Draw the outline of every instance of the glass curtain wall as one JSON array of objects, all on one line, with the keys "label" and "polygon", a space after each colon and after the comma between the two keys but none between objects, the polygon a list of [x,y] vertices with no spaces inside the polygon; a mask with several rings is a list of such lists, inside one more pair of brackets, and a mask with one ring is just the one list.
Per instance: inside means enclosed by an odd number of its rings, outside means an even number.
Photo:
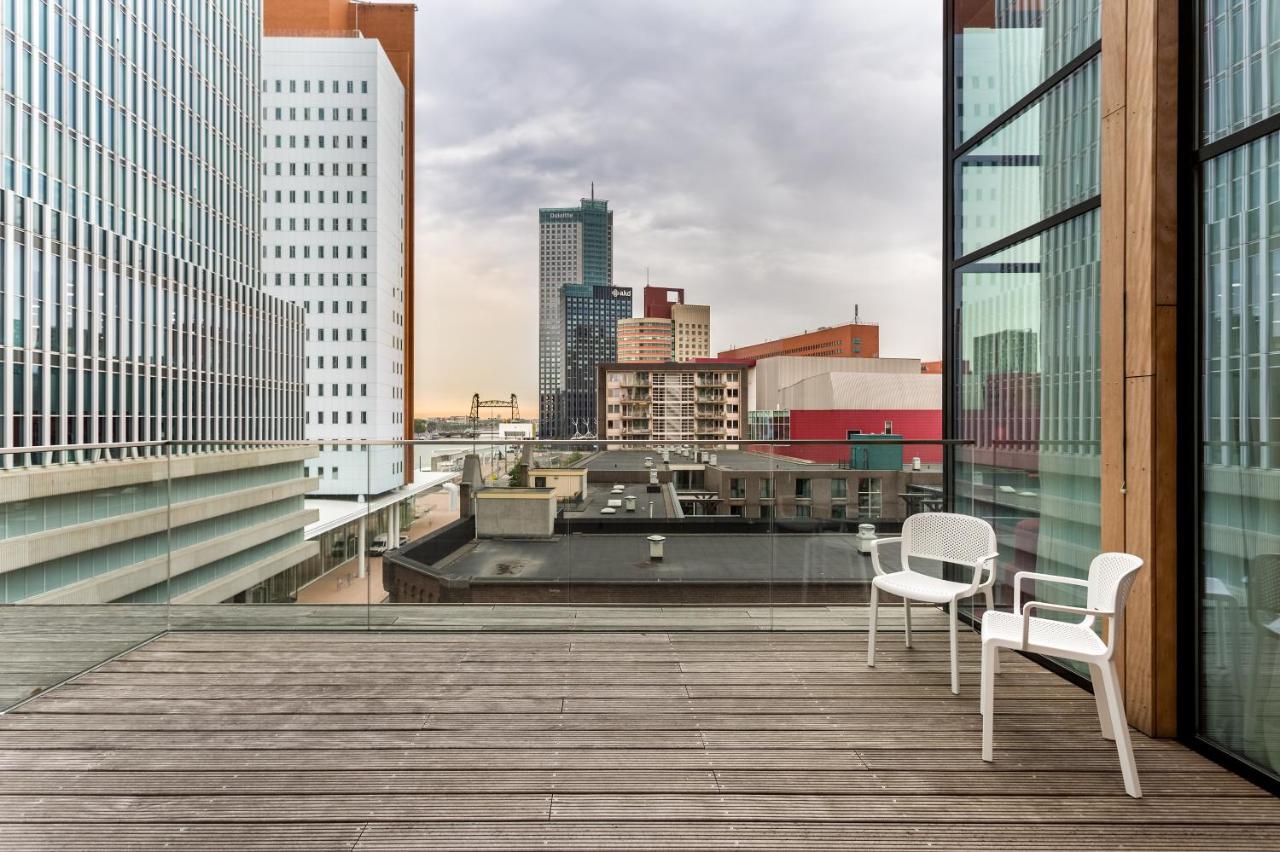
[{"label": "glass curtain wall", "polygon": [[[975,443],[955,448],[950,457],[951,505],[989,520],[999,536],[997,606],[1010,605],[1014,573],[1024,570],[1081,577],[1100,545],[1099,207],[1100,203],[1099,2],[1047,2],[1033,7],[995,0],[985,3],[955,3],[950,11],[950,127],[947,310],[947,435]],[[1023,596],[1076,604],[1071,586],[1027,587]]]},{"label": "glass curtain wall", "polygon": [[1199,314],[1201,488],[1199,498],[1197,735],[1273,776],[1280,776],[1280,678],[1274,676],[1280,665],[1280,138],[1274,117],[1280,112],[1280,9],[1265,0],[1205,0],[1200,6],[1199,120],[1198,133],[1199,272],[1196,284]]}]

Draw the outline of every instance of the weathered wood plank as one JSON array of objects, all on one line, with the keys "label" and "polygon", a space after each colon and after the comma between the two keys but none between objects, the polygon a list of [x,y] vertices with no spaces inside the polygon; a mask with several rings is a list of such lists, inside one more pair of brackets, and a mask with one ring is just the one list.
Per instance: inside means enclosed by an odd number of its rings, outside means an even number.
[{"label": "weathered wood plank", "polygon": [[1125,797],[1113,744],[1101,738],[1091,695],[1010,654],[997,689],[996,762],[980,761],[976,641],[968,633],[962,642],[962,694],[949,694],[946,636],[922,634],[912,650],[888,643],[877,670],[864,667],[865,637],[846,634],[487,634],[332,634],[169,634],[0,718],[0,848],[243,848],[622,849],[1056,849],[1065,846],[1146,849],[1260,849],[1280,821],[1280,806],[1267,794],[1172,742],[1134,737],[1147,799],[1136,802]]}]

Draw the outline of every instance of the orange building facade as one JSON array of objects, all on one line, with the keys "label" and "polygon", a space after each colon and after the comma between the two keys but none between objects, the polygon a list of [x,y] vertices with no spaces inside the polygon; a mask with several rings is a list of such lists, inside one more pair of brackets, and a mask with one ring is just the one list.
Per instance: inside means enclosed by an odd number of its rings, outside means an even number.
[{"label": "orange building facade", "polygon": [[[415,304],[416,286],[413,217],[414,206],[415,96],[415,18],[417,7],[409,3],[370,3],[345,0],[263,0],[264,36],[303,37],[353,37],[357,35],[378,40],[402,84],[405,92],[404,121],[404,251],[405,311],[404,334],[404,438],[413,439],[414,400]],[[413,471],[412,447],[406,447],[406,471]]]},{"label": "orange building facade", "polygon": [[674,321],[668,318],[644,316],[619,319],[617,323],[617,360],[622,363],[647,362],[665,362],[674,360]]},{"label": "orange building facade", "polygon": [[824,328],[811,332],[720,352],[718,357],[732,359],[756,359],[782,355],[799,356],[861,357],[879,358],[879,327],[873,324],[846,324],[839,326]]}]

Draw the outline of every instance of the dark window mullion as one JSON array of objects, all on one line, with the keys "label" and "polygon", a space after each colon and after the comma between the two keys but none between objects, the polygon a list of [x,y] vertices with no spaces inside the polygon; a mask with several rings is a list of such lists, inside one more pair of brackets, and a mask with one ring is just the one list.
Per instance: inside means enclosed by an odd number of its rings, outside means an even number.
[{"label": "dark window mullion", "polygon": [[1101,198],[1099,194],[1058,212],[996,241],[974,250],[950,262],[950,270],[955,271],[986,256],[1005,249],[1035,237],[1048,230],[1101,206]]},{"label": "dark window mullion", "polygon": [[[951,159],[957,159],[1003,128],[1003,126],[1030,107],[1045,94],[1081,68],[1096,56],[1100,55],[1101,47],[1101,39],[1083,51],[1035,87],[961,144],[952,148]],[[954,80],[950,79],[948,85],[954,88]],[[954,77],[954,68],[948,72]]]}]

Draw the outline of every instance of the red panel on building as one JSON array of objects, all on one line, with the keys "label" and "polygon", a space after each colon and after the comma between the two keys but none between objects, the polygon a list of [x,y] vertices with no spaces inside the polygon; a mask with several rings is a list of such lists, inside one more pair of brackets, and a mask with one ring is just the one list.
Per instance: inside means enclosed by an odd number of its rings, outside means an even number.
[{"label": "red panel on building", "polygon": [[[882,434],[888,431],[905,439],[918,440],[942,440],[942,410],[793,410],[790,414],[790,434],[792,439],[845,441],[850,432],[856,431],[865,434]],[[849,460],[849,447],[845,445],[797,445],[784,450],[785,454],[824,463],[835,463]],[[903,456],[906,461],[918,456],[924,464],[942,464],[943,450],[941,445],[903,446]]]},{"label": "red panel on building", "polygon": [[674,288],[647,286],[643,289],[644,317],[656,317],[672,319],[671,304],[684,304],[684,288]]}]

